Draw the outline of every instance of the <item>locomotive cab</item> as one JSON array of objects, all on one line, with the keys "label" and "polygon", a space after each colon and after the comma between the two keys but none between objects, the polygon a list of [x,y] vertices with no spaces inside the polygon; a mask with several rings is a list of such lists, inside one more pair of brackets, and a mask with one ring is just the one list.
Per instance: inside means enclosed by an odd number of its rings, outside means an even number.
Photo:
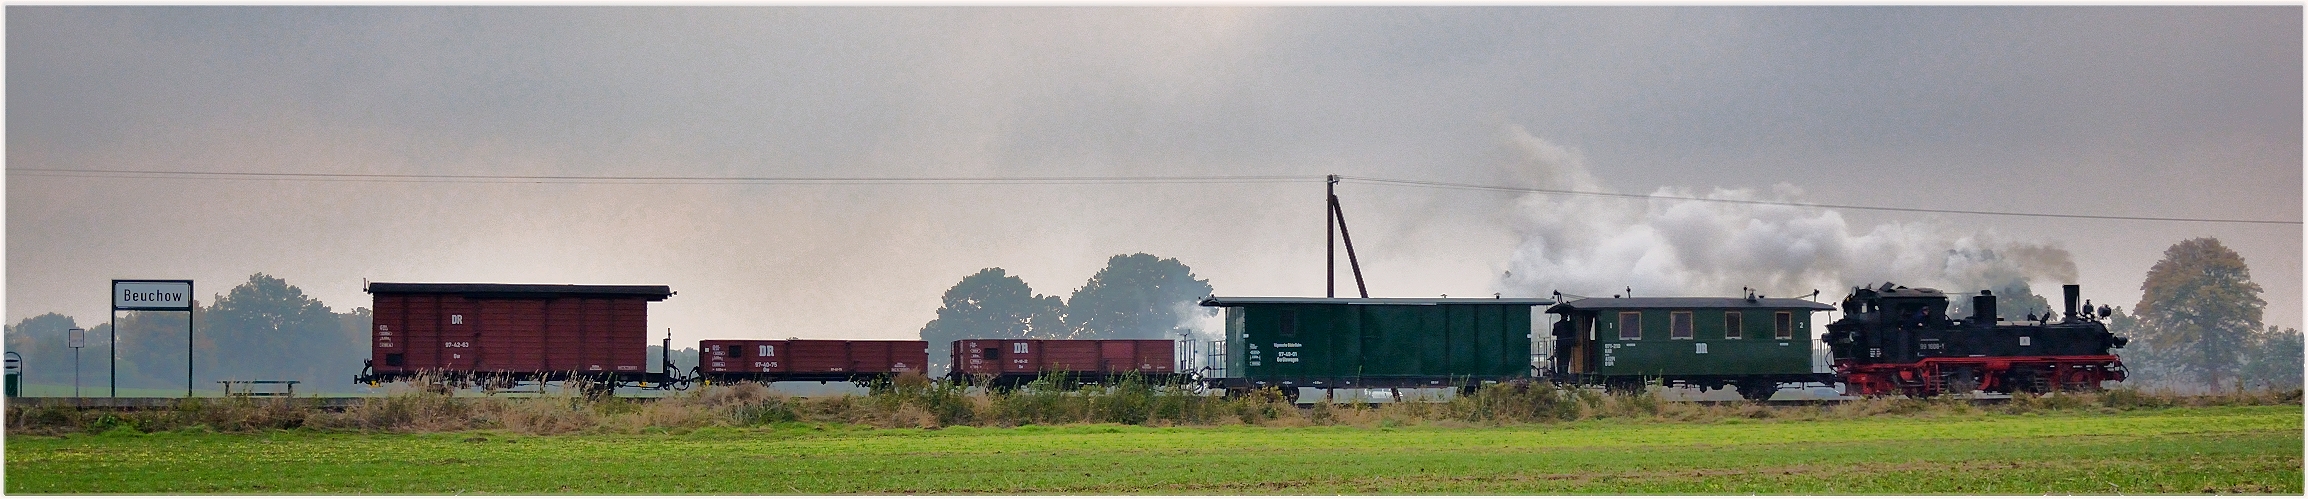
[{"label": "locomotive cab", "polygon": [[1937,334],[1921,334],[1951,325],[1944,314],[1949,302],[1944,293],[1934,288],[1908,288],[1886,283],[1880,289],[1858,288],[1843,301],[1844,318],[1828,325],[1829,333],[1822,338],[1829,346],[1836,360],[1859,359],[1877,362],[1899,360],[1912,361],[1917,358],[1938,353],[1925,350],[1942,350],[1946,345]]}]

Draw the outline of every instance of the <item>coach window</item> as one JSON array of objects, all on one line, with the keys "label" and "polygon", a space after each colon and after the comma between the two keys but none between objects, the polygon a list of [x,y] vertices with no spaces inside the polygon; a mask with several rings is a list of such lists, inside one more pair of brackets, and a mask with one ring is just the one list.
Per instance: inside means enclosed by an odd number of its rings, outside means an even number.
[{"label": "coach window", "polygon": [[1793,339],[1793,321],[1791,312],[1782,311],[1775,314],[1775,335],[1776,339]]},{"label": "coach window", "polygon": [[1618,321],[1619,339],[1624,340],[1641,340],[1641,312],[1620,312]]},{"label": "coach window", "polygon": [[1686,311],[1670,312],[1671,339],[1693,339],[1693,321],[1692,312]]},{"label": "coach window", "polygon": [[771,357],[775,355],[774,345],[768,344],[763,344],[758,346],[758,356],[763,357]]},{"label": "coach window", "polygon": [[1724,339],[1743,339],[1743,328],[1742,313],[1737,311],[1726,311],[1724,318]]}]

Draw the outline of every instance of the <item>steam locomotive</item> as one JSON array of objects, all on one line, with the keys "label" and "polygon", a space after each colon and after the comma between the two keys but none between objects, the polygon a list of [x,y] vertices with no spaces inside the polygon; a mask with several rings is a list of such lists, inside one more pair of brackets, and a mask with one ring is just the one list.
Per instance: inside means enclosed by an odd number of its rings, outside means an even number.
[{"label": "steam locomotive", "polygon": [[1898,394],[1916,397],[1973,392],[2006,393],[2096,389],[2105,381],[2125,380],[2125,368],[2112,350],[2127,345],[2128,339],[2111,334],[2102,320],[2112,312],[2107,307],[2078,309],[2079,285],[2064,285],[2065,313],[2009,322],[1998,316],[1995,297],[1988,289],[1972,297],[1972,316],[1961,318],[1946,317],[1950,297],[1933,288],[1909,288],[1886,283],[1877,288],[1859,287],[1841,302],[1843,318],[1827,325],[1828,333],[1822,337],[1832,351],[1835,379],[1845,384],[1846,395],[1872,396]]}]

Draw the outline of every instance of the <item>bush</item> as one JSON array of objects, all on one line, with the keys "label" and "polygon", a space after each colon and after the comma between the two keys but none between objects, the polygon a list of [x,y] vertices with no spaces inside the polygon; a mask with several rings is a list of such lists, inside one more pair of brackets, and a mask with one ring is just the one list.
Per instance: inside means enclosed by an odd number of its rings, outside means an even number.
[{"label": "bush", "polygon": [[62,405],[9,404],[6,415],[10,433],[127,435],[172,431],[233,433],[302,428],[372,432],[419,432],[485,430],[541,435],[580,432],[630,432],[803,423],[821,427],[828,424],[880,427],[1007,426],[1100,423],[1139,425],[1347,425],[1379,427],[1425,424],[1522,424],[1604,419],[1733,423],[1759,418],[1842,419],[1887,416],[1970,416],[1985,410],[2016,414],[2098,408],[2107,411],[2226,405],[2300,405],[2301,389],[2188,396],[2123,388],[2095,393],[2018,394],[1998,407],[1955,398],[1871,398],[1821,406],[1779,407],[1743,402],[1714,404],[1668,401],[1655,389],[1610,394],[1592,388],[1512,383],[1485,385],[1467,395],[1430,399],[1414,396],[1392,403],[1322,401],[1302,411],[1284,391],[1271,387],[1224,399],[1195,386],[1125,376],[1108,385],[1080,385],[1062,377],[1043,378],[1009,390],[983,388],[915,376],[886,380],[865,396],[790,397],[753,382],[704,387],[653,400],[587,399],[573,391],[528,398],[456,396],[435,391],[409,389],[362,401],[341,411],[318,410],[308,399],[197,399],[159,410],[84,410]]}]

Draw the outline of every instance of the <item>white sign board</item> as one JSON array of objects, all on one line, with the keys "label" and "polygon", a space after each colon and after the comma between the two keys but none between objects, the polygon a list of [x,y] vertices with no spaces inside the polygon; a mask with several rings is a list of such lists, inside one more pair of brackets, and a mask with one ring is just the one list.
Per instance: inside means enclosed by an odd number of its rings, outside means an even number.
[{"label": "white sign board", "polygon": [[121,280],[113,282],[113,310],[168,310],[187,311],[191,309],[192,289],[192,281],[130,281]]},{"label": "white sign board", "polygon": [[83,348],[85,345],[85,330],[80,328],[73,328],[68,330],[68,348]]}]

